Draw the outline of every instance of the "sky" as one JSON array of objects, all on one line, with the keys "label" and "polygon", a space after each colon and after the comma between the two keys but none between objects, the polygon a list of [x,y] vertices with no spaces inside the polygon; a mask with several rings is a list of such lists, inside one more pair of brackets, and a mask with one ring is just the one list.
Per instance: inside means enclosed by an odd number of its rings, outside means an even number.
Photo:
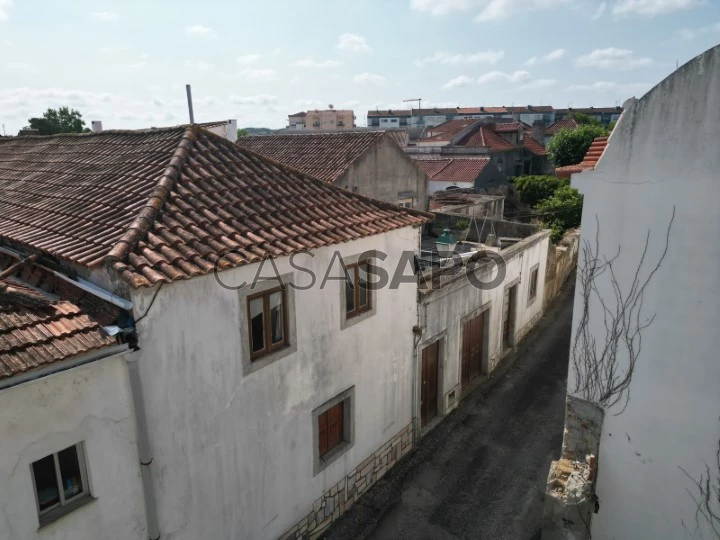
[{"label": "sky", "polygon": [[357,125],[365,125],[368,109],[410,108],[405,99],[422,98],[423,107],[552,105],[558,108],[620,105],[631,96],[640,97],[679,66],[720,42],[720,0],[236,0],[232,2],[184,0],[141,2],[133,0],[0,0],[0,122],[11,135],[49,107],[69,106],[80,111],[86,121],[101,120],[105,129],[130,129],[181,124],[188,121],[185,84],[192,84],[196,122],[237,118],[239,126],[282,128],[291,112],[333,106],[355,110]]}]

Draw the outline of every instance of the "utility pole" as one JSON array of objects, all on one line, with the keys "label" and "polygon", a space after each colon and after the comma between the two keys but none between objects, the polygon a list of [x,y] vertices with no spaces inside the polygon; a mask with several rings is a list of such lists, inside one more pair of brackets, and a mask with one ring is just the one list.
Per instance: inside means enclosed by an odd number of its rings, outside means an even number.
[{"label": "utility pole", "polygon": [[186,84],[186,91],[188,104],[190,124],[194,124],[193,104],[192,103],[191,85],[190,84]]}]

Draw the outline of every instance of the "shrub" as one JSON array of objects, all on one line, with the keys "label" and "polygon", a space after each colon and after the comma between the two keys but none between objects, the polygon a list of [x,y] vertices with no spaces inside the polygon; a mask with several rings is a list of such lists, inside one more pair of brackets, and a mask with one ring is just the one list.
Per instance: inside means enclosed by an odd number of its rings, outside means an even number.
[{"label": "shrub", "polygon": [[547,146],[548,155],[550,159],[556,167],[577,164],[583,160],[590,146],[595,138],[607,135],[607,131],[600,126],[592,125],[581,125],[576,130],[572,131],[565,129],[560,130],[550,141]]},{"label": "shrub", "polygon": [[526,176],[515,178],[514,183],[515,188],[522,203],[532,207],[536,206],[539,202],[552,196],[560,187],[569,185],[569,181],[555,176],[539,175],[535,176]]},{"label": "shrub", "polygon": [[553,196],[539,203],[536,208],[538,212],[542,214],[542,218],[547,228],[551,229],[553,242],[559,241],[567,229],[579,227],[581,222],[583,197],[576,189],[569,186],[563,186],[556,191]]}]

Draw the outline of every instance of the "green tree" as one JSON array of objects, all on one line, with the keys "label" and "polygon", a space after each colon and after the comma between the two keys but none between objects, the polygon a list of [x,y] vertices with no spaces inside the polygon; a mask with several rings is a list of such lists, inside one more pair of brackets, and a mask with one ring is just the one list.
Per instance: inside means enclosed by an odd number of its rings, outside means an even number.
[{"label": "green tree", "polygon": [[249,133],[247,129],[242,128],[237,130],[237,136],[238,138],[245,137],[249,135]]},{"label": "green tree", "polygon": [[87,130],[85,127],[85,123],[80,112],[76,110],[65,107],[61,107],[57,109],[49,109],[40,117],[34,117],[29,119],[29,127],[33,129],[37,129],[40,135],[50,135],[60,133],[79,133]]},{"label": "green tree", "polygon": [[542,215],[543,222],[552,232],[551,238],[555,242],[561,239],[566,230],[580,226],[582,213],[583,197],[576,189],[566,185],[561,187],[549,198],[542,201],[536,206],[536,210]]},{"label": "green tree", "polygon": [[569,181],[555,176],[543,175],[532,175],[519,177],[514,179],[513,183],[518,194],[519,198],[522,203],[532,207],[536,206],[539,202],[552,196],[559,187],[569,185]]},{"label": "green tree", "polygon": [[579,125],[588,125],[601,126],[601,123],[596,119],[592,117],[585,113],[579,112],[575,112],[570,115]]},{"label": "green tree", "polygon": [[610,123],[607,129],[608,133],[612,133],[617,123],[617,121],[614,121]]},{"label": "green tree", "polygon": [[590,125],[582,125],[573,131],[565,129],[561,129],[550,141],[547,146],[548,156],[557,168],[558,167],[580,163],[583,159],[589,148],[595,138],[607,135],[606,130],[600,126]]}]

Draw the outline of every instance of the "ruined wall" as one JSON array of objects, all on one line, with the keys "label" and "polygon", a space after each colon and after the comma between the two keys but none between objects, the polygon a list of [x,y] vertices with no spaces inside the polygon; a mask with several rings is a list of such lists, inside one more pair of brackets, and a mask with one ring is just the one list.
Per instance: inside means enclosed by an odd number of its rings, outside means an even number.
[{"label": "ruined wall", "polygon": [[546,306],[550,305],[559,292],[562,286],[576,267],[580,240],[580,232],[576,230],[567,232],[559,244],[555,245],[551,243],[548,247],[548,256],[547,271],[545,277],[545,296],[544,301]]}]

